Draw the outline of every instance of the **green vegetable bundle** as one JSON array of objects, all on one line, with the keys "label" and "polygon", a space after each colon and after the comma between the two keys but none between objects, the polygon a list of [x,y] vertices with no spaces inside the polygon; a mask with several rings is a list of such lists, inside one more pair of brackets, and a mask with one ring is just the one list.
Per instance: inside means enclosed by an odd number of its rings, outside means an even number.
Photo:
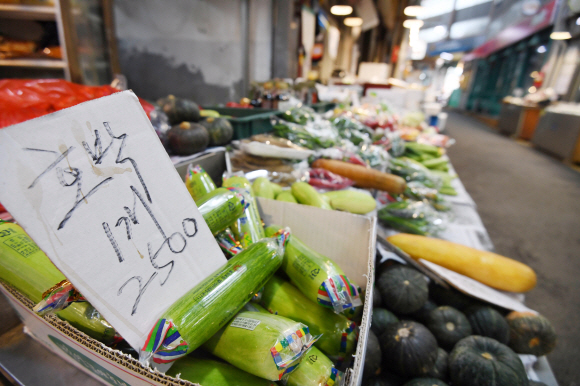
[{"label": "green vegetable bundle", "polygon": [[341,386],[344,382],[344,374],[335,368],[333,362],[323,353],[315,347],[311,347],[304,356],[304,358],[296,370],[289,375],[283,382],[287,386],[324,386],[328,385]]},{"label": "green vegetable bundle", "polygon": [[[140,359],[142,363],[148,364],[151,359],[156,363],[166,363],[176,360],[197,348],[224,326],[254,295],[266,282],[281,265],[283,257],[283,246],[274,238],[262,240],[253,244],[228,261],[225,265],[192,289],[171,305],[154,327],[141,352]],[[159,334],[162,338],[156,339]]]},{"label": "green vegetable bundle", "polygon": [[230,225],[234,223],[237,219],[243,215],[245,203],[242,195],[224,188],[219,188],[202,197],[197,203],[198,208],[211,231],[214,235],[224,230]]},{"label": "green vegetable bundle", "polygon": [[304,354],[317,338],[311,335],[307,326],[303,324],[278,315],[274,315],[258,312],[241,312],[226,326],[204,343],[203,348],[212,354],[249,373],[269,380],[276,381],[295,370]]},{"label": "green vegetable bundle", "polygon": [[[291,281],[310,301],[315,302],[325,307],[334,309],[337,313],[362,305],[358,288],[346,276],[344,272],[334,261],[310,248],[294,235],[290,235],[285,248],[284,258],[281,269],[287,274]],[[270,237],[276,233],[281,228],[276,226],[266,227],[266,234]]]},{"label": "green vegetable bundle", "polygon": [[[56,284],[66,279],[62,273],[56,268],[45,254],[28,236],[19,225],[0,221],[0,279],[14,287],[31,300],[36,303],[42,300],[42,294]],[[91,337],[109,345],[113,341],[115,331],[109,323],[101,317],[99,313],[87,302],[73,303],[65,309],[56,313],[56,315]]]},{"label": "green vegetable bundle", "polygon": [[343,359],[355,350],[357,338],[357,329],[355,324],[342,315],[335,313],[329,309],[322,307],[308,299],[304,294],[290,283],[274,275],[265,286],[260,303],[270,312],[298,321],[308,326],[312,334],[323,335],[314,345],[329,356],[337,356]]},{"label": "green vegetable bundle", "polygon": [[217,188],[215,184],[209,175],[205,171],[201,166],[197,165],[195,166],[189,165],[186,174],[185,184],[189,192],[196,203],[200,199]]},{"label": "green vegetable bundle", "polygon": [[328,148],[333,146],[336,144],[330,139],[323,140],[311,134],[303,126],[291,122],[287,122],[273,117],[273,131],[276,136],[287,139],[296,144],[311,149]]},{"label": "green vegetable bundle", "polygon": [[197,383],[204,386],[276,386],[271,382],[252,375],[231,365],[214,360],[198,358],[192,356],[188,356],[179,360],[167,371],[167,375],[175,377],[179,375],[179,379],[184,379],[193,383]]},{"label": "green vegetable bundle", "polygon": [[237,219],[231,228],[236,240],[240,242],[243,248],[249,247],[249,245],[258,241],[265,237],[264,231],[258,209],[257,204],[253,195],[252,187],[248,180],[244,177],[237,176],[233,176],[224,180],[223,186],[234,190],[243,195],[246,205],[244,211],[244,215]]},{"label": "green vegetable bundle", "polygon": [[379,210],[377,214],[380,221],[392,228],[402,232],[416,234],[425,236],[436,233],[439,231],[443,224],[443,218],[425,202],[419,201],[401,201],[391,203]]}]

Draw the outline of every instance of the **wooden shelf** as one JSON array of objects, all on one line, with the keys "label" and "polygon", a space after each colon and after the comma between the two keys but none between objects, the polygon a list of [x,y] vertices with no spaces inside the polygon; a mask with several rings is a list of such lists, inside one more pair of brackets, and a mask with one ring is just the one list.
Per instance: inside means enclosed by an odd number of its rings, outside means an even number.
[{"label": "wooden shelf", "polygon": [[0,67],[15,67],[38,68],[43,68],[62,69],[66,68],[66,63],[62,60],[40,59],[0,59]]},{"label": "wooden shelf", "polygon": [[37,6],[31,5],[9,4],[0,4],[0,18],[36,20],[56,20],[56,7],[52,6]]}]

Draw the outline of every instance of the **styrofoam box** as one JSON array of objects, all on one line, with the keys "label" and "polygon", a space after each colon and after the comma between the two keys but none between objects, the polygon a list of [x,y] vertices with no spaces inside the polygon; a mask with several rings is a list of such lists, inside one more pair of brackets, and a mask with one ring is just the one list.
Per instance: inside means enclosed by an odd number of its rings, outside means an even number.
[{"label": "styrofoam box", "polygon": [[[347,213],[320,209],[313,207],[259,198],[260,211],[266,224],[289,226],[293,233],[318,252],[330,257],[341,266],[349,278],[364,289],[372,288],[374,279],[375,235],[376,218],[354,215]],[[68,323],[52,315],[41,318],[31,310],[35,304],[9,285],[1,284],[0,290],[7,298],[26,326],[27,332],[36,340],[71,364],[105,384],[120,385],[195,385],[190,382],[173,378],[152,370],[143,366],[133,358],[107,346],[79,331]],[[372,291],[366,291],[365,304],[353,369],[347,369],[347,384],[351,386],[361,385],[365,351],[372,310]]]},{"label": "styrofoam box", "polygon": [[347,370],[346,379],[349,386],[361,386],[368,334],[370,328],[372,312],[372,289],[374,285],[374,265],[376,250],[376,217],[356,215],[351,213],[322,209],[310,206],[279,201],[262,198],[258,198],[258,205],[261,216],[266,225],[274,225],[290,227],[292,233],[314,250],[332,259],[343,269],[347,276],[364,290],[371,289],[365,292],[364,308],[359,333],[359,339],[355,355],[353,368]]}]

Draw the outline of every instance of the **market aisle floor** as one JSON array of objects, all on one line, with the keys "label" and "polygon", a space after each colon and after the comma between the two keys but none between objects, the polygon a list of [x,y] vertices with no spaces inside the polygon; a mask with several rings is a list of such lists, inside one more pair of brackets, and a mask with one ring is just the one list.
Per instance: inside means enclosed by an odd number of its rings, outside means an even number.
[{"label": "market aisle floor", "polygon": [[460,178],[478,206],[478,210],[498,253],[514,258],[531,266],[538,275],[538,286],[525,297],[527,305],[545,315],[553,322],[559,337],[558,348],[547,357],[561,386],[580,386],[580,327],[580,174],[547,155],[533,148],[520,145],[513,140],[500,135],[478,121],[457,113],[450,113],[447,128],[448,134],[458,142],[449,149],[449,155]]}]

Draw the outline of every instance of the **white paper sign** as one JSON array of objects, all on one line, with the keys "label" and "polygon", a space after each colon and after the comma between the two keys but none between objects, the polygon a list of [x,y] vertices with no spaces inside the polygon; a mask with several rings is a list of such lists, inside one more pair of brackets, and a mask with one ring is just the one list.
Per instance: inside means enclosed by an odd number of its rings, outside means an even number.
[{"label": "white paper sign", "polygon": [[168,307],[190,289],[225,263],[225,258],[154,131],[136,96],[130,91],[124,91],[0,130],[0,201],[70,281],[135,349],[139,349],[156,321]]},{"label": "white paper sign", "polygon": [[447,282],[462,292],[474,297],[510,310],[538,313],[527,307],[515,298],[521,294],[515,294],[498,291],[480,282],[423,259],[420,259],[419,262],[437,274]]}]

